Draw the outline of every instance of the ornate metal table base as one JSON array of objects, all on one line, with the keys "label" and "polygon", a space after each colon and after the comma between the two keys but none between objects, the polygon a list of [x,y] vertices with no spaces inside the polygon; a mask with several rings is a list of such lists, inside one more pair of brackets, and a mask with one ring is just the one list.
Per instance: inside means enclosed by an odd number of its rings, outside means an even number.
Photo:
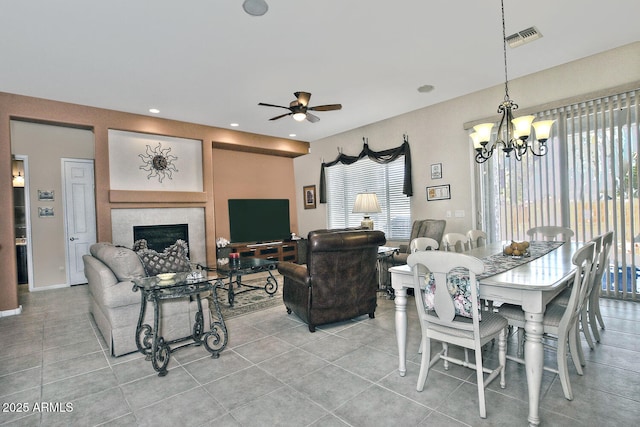
[{"label": "ornate metal table base", "polygon": [[[228,300],[229,306],[233,307],[235,299],[235,295],[255,290],[264,290],[269,296],[273,296],[278,291],[278,285],[277,281],[273,275],[271,270],[267,270],[269,276],[266,278],[266,282],[264,286],[258,286],[242,283],[242,274],[235,274],[235,280],[234,278],[234,274],[229,274],[229,283],[220,287],[228,291]],[[240,290],[241,286],[245,289]]]},{"label": "ornate metal table base", "polygon": [[[151,360],[154,369],[158,372],[158,376],[166,376],[171,353],[188,346],[196,346],[203,345],[211,354],[211,358],[218,358],[221,351],[226,347],[228,340],[228,333],[220,309],[216,292],[217,287],[225,287],[221,278],[212,283],[205,279],[188,279],[185,272],[183,277],[179,272],[173,284],[165,286],[159,285],[160,281],[155,277],[134,280],[133,291],[141,290],[141,306],[136,335],[136,342],[138,350],[146,356],[146,360]],[[161,335],[160,326],[162,300],[190,297],[195,296],[198,307],[195,317],[191,335],[168,341]],[[212,292],[212,300],[216,309],[217,319],[212,319],[209,331],[204,332],[204,319],[201,298],[201,294],[208,291]],[[154,327],[143,323],[148,301],[153,302],[154,310]],[[182,343],[176,347],[172,345]]]},{"label": "ornate metal table base", "polygon": [[[269,296],[273,296],[278,290],[278,283],[272,272],[277,268],[277,261],[250,257],[246,257],[235,261],[230,261],[224,264],[218,263],[216,269],[217,273],[227,276],[229,280],[227,284],[223,284],[219,287],[227,291],[228,295],[228,302],[230,307],[233,307],[236,295],[255,290],[264,290]],[[242,276],[252,274],[258,273],[267,271],[268,275],[264,286],[249,285],[242,282]],[[200,268],[207,271],[212,271],[208,267],[199,265]],[[241,286],[245,289],[240,290]]]}]

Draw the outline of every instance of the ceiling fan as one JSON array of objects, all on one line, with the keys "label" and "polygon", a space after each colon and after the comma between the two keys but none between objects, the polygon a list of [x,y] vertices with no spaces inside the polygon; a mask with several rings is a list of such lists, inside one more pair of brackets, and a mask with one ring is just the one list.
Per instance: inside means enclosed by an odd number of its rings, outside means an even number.
[{"label": "ceiling fan", "polygon": [[290,102],[289,107],[265,103],[260,103],[257,105],[288,109],[290,112],[268,119],[271,120],[276,120],[286,116],[292,116],[297,121],[307,120],[314,123],[321,119],[308,111],[325,111],[340,110],[343,106],[340,104],[330,104],[311,107],[308,106],[309,100],[312,94],[308,92],[295,92],[294,95],[297,99]]}]

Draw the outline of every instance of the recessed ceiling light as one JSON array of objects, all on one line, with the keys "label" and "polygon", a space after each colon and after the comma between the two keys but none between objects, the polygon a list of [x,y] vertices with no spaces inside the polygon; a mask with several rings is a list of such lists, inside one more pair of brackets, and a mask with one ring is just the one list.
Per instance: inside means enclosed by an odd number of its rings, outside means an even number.
[{"label": "recessed ceiling light", "polygon": [[265,14],[268,10],[268,5],[265,0],[245,0],[242,6],[246,13],[253,16],[261,16]]},{"label": "recessed ceiling light", "polygon": [[233,127],[237,127],[240,125],[237,123],[230,123],[230,126]]},{"label": "recessed ceiling light", "polygon": [[417,90],[421,93],[426,93],[431,92],[434,88],[434,86],[432,85],[422,85],[424,86],[420,86]]},{"label": "recessed ceiling light", "polygon": [[156,108],[151,108],[150,110],[149,108],[149,112],[154,113],[152,114],[156,114],[160,113],[160,110]]},{"label": "recessed ceiling light", "polygon": [[288,135],[290,136],[288,137],[294,137],[298,136],[294,133],[292,133]]}]

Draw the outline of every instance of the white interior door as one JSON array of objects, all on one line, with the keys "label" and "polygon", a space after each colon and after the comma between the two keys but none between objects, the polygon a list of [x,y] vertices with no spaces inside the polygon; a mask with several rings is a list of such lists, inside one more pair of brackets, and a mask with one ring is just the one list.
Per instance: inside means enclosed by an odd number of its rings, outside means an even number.
[{"label": "white interior door", "polygon": [[82,255],[89,253],[89,246],[96,242],[96,228],[94,182],[94,165],[93,160],[75,159],[62,159],[63,168],[65,219],[65,229],[67,253],[67,268],[68,284],[73,285],[86,283]]}]

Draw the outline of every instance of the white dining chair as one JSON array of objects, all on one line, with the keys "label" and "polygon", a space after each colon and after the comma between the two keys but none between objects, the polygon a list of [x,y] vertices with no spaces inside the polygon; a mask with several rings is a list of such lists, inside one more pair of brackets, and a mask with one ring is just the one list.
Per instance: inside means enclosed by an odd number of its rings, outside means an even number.
[{"label": "white dining chair", "polygon": [[[507,320],[498,314],[491,312],[481,312],[479,305],[479,292],[477,284],[476,275],[484,271],[484,264],[480,259],[463,254],[441,251],[417,251],[408,256],[408,265],[412,268],[414,279],[415,299],[422,332],[421,349],[422,354],[417,386],[418,392],[423,390],[430,368],[441,359],[445,361],[445,370],[448,362],[475,369],[478,392],[480,418],[486,418],[485,388],[500,374],[500,387],[505,388],[506,342]],[[482,346],[498,336],[498,366],[493,370],[483,367]],[[448,352],[448,343],[475,351],[475,364],[451,356]],[[464,306],[469,311],[464,313],[454,304],[454,298],[460,298],[462,294],[470,296]],[[442,349],[431,358],[431,339],[442,342]],[[449,272],[458,267],[469,271],[463,276]],[[457,289],[456,296],[450,293],[449,284],[455,285]],[[429,275],[420,274],[425,268],[432,273]],[[484,372],[488,373],[488,378],[484,377]]]},{"label": "white dining chair", "polygon": [[[613,231],[609,231],[592,239],[596,246],[596,258],[597,264],[595,268],[594,276],[587,297],[587,302],[584,306],[580,321],[580,330],[583,334],[591,350],[595,348],[594,341],[600,342],[600,335],[598,329],[598,322],[604,330],[604,323],[600,314],[599,301],[602,284],[603,275],[609,266],[609,257],[610,251],[613,241]],[[571,289],[566,289],[552,301],[558,304],[567,305],[569,301],[571,293]],[[584,367],[584,356],[580,358]]]},{"label": "white dining chair", "polygon": [[[579,332],[582,332],[589,346],[592,351],[595,347],[592,337],[589,325],[588,308],[588,303],[596,285],[595,280],[597,275],[599,259],[602,248],[603,235],[600,235],[591,240],[595,245],[594,264],[591,280],[586,293],[585,299],[580,316],[578,320],[579,324],[578,325]],[[581,345],[579,347],[579,359],[583,367],[586,363]],[[569,294],[569,298],[564,305],[568,305],[570,300],[570,292]]]},{"label": "white dining chair", "polygon": [[559,241],[569,242],[574,235],[574,232],[570,228],[558,226],[539,226],[528,229],[526,233],[531,240]]},{"label": "white dining chair", "polygon": [[419,237],[413,239],[410,243],[410,254],[417,251],[432,250],[439,250],[439,244],[435,239],[427,237]]},{"label": "white dining chair", "polygon": [[[573,400],[573,395],[568,372],[567,355],[571,354],[574,365],[579,375],[583,374],[582,365],[580,359],[578,323],[583,307],[586,301],[586,295],[593,278],[595,262],[595,242],[590,242],[577,250],[572,257],[572,262],[576,267],[570,300],[567,306],[552,303],[548,304],[543,319],[543,334],[554,334],[557,338],[557,369],[545,365],[544,369],[555,373],[559,376],[566,399]],[[503,304],[499,309],[499,313],[506,318],[510,326],[525,328],[525,313],[519,305]],[[512,356],[506,357],[519,363],[524,363],[523,359]]]},{"label": "white dining chair", "polygon": [[[591,350],[595,348],[588,323],[588,315],[587,311],[588,307],[588,300],[592,291],[593,291],[596,281],[592,280],[587,291],[587,302],[584,306],[578,323],[579,331],[582,332]],[[569,304],[572,292],[572,287],[571,284],[566,288],[557,296],[553,299],[553,303],[565,306]],[[602,239],[603,235],[599,235],[591,240],[595,245],[595,260],[597,263],[602,246]],[[580,346],[579,357],[582,366],[585,366],[585,360]],[[593,280],[595,277],[595,271],[592,278]],[[522,341],[522,340],[519,334],[519,340]]]},{"label": "white dining chair", "polygon": [[472,249],[485,246],[487,242],[487,233],[481,230],[474,229],[467,232],[467,237],[469,241],[469,249]]},{"label": "white dining chair", "polygon": [[598,259],[598,264],[594,279],[594,285],[591,293],[589,297],[587,310],[588,314],[588,322],[594,337],[597,342],[600,342],[600,334],[598,330],[598,323],[603,330],[605,328],[603,319],[600,310],[599,300],[602,289],[602,281],[605,271],[608,271],[609,267],[609,260],[611,248],[613,244],[614,231],[610,231],[602,235],[602,243],[600,253]]},{"label": "white dining chair", "polygon": [[[411,240],[410,245],[410,254],[418,251],[433,250],[439,250],[439,244],[435,239],[427,237],[418,237]],[[420,354],[422,350],[422,345],[419,345],[418,352]],[[422,273],[426,273],[425,269]],[[468,357],[467,355],[464,356]]]},{"label": "white dining chair", "polygon": [[461,233],[446,233],[443,237],[442,242],[444,251],[457,252],[464,252],[468,243],[468,239],[467,236]]}]

